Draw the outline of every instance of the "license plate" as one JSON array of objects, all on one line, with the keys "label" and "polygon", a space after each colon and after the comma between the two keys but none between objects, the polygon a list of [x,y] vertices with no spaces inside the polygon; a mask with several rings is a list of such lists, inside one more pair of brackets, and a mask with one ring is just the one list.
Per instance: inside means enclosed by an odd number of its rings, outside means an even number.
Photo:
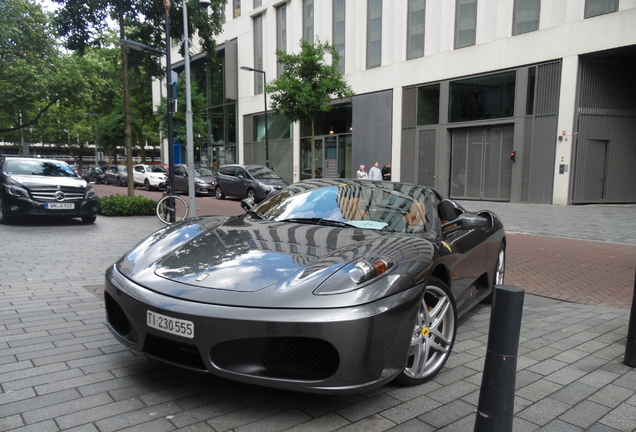
[{"label": "license plate", "polygon": [[151,311],[147,311],[147,325],[152,328],[165,332],[176,335],[188,338],[194,338],[194,323],[190,321],[175,318],[156,313]]},{"label": "license plate", "polygon": [[46,203],[45,206],[46,209],[57,210],[61,210],[74,209],[74,203]]}]

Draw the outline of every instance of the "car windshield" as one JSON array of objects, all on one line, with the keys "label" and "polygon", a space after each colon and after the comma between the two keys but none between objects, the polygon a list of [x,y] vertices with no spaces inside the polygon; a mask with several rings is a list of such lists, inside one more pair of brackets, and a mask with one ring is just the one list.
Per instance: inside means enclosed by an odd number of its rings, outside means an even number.
[{"label": "car windshield", "polygon": [[127,171],[127,167],[123,166],[119,166],[118,165],[117,170],[121,172],[125,172]]},{"label": "car windshield", "polygon": [[39,161],[9,160],[7,163],[7,173],[17,175],[28,175],[54,177],[76,177],[78,176],[71,167],[64,163],[48,161]]},{"label": "car windshield", "polygon": [[379,186],[363,182],[352,182],[344,183],[324,182],[302,182],[288,187],[270,199],[263,202],[253,209],[251,213],[268,220],[341,226],[351,226],[359,228],[381,230],[396,232],[423,232],[427,230],[430,219],[427,209],[428,198],[423,187],[393,183]]},{"label": "car windshield", "polygon": [[148,166],[147,169],[152,172],[159,173],[167,173],[167,171],[163,166],[159,165],[154,165],[152,166]]},{"label": "car windshield", "polygon": [[262,166],[264,167],[248,167],[247,169],[254,179],[280,179],[281,177],[269,168]]},{"label": "car windshield", "polygon": [[213,176],[213,172],[210,169],[206,168],[198,168],[197,170],[200,176]]}]

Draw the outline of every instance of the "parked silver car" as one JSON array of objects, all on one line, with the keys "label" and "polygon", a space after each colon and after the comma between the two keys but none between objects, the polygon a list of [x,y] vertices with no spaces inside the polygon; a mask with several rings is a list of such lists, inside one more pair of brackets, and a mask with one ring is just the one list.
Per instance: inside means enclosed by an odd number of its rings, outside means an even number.
[{"label": "parked silver car", "polygon": [[271,169],[261,165],[239,165],[234,164],[222,166],[219,170],[216,176],[215,195],[217,199],[224,199],[225,196],[232,196],[241,198],[252,197],[255,202],[259,202],[268,197],[274,195],[289,184]]}]

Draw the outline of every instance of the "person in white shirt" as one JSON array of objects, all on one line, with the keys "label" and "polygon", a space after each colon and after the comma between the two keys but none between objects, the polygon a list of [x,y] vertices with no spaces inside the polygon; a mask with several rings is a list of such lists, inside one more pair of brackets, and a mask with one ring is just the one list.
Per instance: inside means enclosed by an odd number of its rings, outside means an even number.
[{"label": "person in white shirt", "polygon": [[368,177],[367,173],[365,170],[365,165],[360,165],[360,167],[358,171],[357,172],[357,179],[367,179]]},{"label": "person in white shirt", "polygon": [[371,169],[370,169],[368,178],[371,180],[376,180],[381,181],[383,178],[381,171],[379,168],[379,163],[376,161]]}]

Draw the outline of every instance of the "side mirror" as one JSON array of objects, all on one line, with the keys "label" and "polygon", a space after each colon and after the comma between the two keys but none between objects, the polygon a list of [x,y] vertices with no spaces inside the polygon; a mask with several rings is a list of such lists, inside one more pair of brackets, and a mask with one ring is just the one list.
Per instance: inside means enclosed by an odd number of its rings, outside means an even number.
[{"label": "side mirror", "polygon": [[253,198],[251,197],[247,197],[241,201],[241,207],[247,212],[251,211],[255,206],[255,203]]},{"label": "side mirror", "polygon": [[481,216],[473,215],[462,214],[458,218],[454,220],[441,225],[442,230],[444,234],[446,234],[457,231],[462,230],[466,230],[482,228],[487,228],[489,225],[489,221],[485,218]]}]

